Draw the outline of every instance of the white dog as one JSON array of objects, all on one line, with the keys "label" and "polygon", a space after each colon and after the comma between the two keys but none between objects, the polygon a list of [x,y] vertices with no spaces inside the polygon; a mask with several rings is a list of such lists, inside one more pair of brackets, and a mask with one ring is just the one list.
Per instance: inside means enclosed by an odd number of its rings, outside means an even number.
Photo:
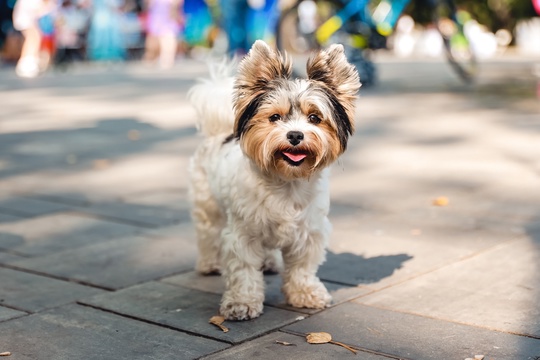
[{"label": "white dog", "polygon": [[331,296],[316,275],[318,267],[324,260],[331,225],[327,217],[329,209],[329,167],[345,151],[348,139],[354,130],[355,105],[360,84],[356,68],[347,62],[342,45],[335,45],[314,55],[307,63],[307,79],[291,79],[292,64],[286,55],[275,51],[262,41],[257,41],[239,65],[236,78],[225,76],[223,69],[213,74],[213,79],[201,82],[191,89],[189,96],[198,113],[199,128],[205,137],[190,162],[190,195],[200,254],[196,269],[203,274],[223,272],[227,287],[221,302],[220,313],[229,320],[245,320],[258,317],[263,311],[264,289],[263,270],[275,270],[282,267],[283,283],[282,290],[289,304],[296,307],[323,308],[330,304]]}]

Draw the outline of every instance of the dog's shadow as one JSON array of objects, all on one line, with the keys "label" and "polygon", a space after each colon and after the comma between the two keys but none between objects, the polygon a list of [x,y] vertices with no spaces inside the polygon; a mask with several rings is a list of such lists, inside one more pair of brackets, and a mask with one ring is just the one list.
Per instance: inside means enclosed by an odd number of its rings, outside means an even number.
[{"label": "dog's shadow", "polygon": [[[327,260],[320,268],[318,274],[333,297],[333,304],[336,305],[343,302],[371,292],[372,288],[365,285],[376,283],[385,278],[392,276],[394,272],[402,267],[404,262],[410,260],[412,256],[405,254],[387,255],[368,258],[350,253],[337,253],[327,252]],[[224,279],[220,276],[204,276],[192,271],[161,280],[164,282],[211,293],[222,294],[225,290]],[[264,278],[265,284],[265,304],[289,310],[311,314],[319,310],[294,308],[286,304],[285,299],[281,291],[282,281],[281,276],[277,274],[265,274]]]},{"label": "dog's shadow", "polygon": [[[328,252],[326,262],[320,267],[317,275],[323,282],[333,298],[333,304],[336,305],[349,300],[372,292],[373,288],[367,285],[376,283],[384,279],[393,275],[395,271],[401,268],[405,262],[413,258],[408,254],[385,255],[368,258],[351,253],[338,253]],[[312,314],[318,310],[306,309],[299,309],[288,306],[280,290],[282,282],[280,276],[276,275],[265,275],[266,291],[266,304],[276,306],[290,310],[299,311]]]},{"label": "dog's shadow", "polygon": [[319,269],[318,276],[324,281],[340,284],[344,286],[355,286],[375,283],[387,277],[391,276],[394,272],[402,267],[403,263],[411,259],[412,256],[405,254],[387,255],[368,258],[351,253],[338,253],[328,252],[326,261]]}]

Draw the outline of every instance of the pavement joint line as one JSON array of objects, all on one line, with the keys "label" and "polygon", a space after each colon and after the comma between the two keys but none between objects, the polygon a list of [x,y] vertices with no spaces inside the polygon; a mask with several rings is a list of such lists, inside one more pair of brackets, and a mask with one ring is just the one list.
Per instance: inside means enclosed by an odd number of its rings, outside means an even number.
[{"label": "pavement joint line", "polygon": [[30,259],[34,257],[33,256],[23,253],[20,252],[16,250],[5,248],[0,248],[0,253],[4,253],[13,255],[21,257],[26,259]]},{"label": "pavement joint line", "polygon": [[537,336],[529,334],[520,333],[513,331],[502,330],[500,329],[488,326],[474,324],[461,321],[451,320],[449,319],[421,314],[416,312],[399,310],[383,306],[377,305],[367,304],[361,303],[362,306],[370,307],[373,308],[392,312],[397,313],[410,315],[424,318],[434,320],[457,324],[474,328],[482,329],[486,330],[505,334],[509,334],[532,339],[540,340],[540,336]]},{"label": "pavement joint line", "polygon": [[[195,269],[186,269],[177,272],[161,276],[155,278],[151,281],[161,282],[165,283],[169,285],[179,286],[182,287],[181,285],[178,285],[166,282],[167,281],[162,281],[168,278],[192,272]],[[159,236],[163,236],[165,235],[161,235]],[[154,237],[156,236],[151,236]]]},{"label": "pavement joint line", "polygon": [[[4,302],[0,301],[0,306],[3,307],[18,311],[26,313],[25,315],[17,316],[18,317],[26,316],[32,314],[36,313],[35,312],[25,309],[23,309],[13,305],[2,303]],[[14,318],[11,318],[3,321],[7,321]],[[0,322],[2,322],[1,319]]]},{"label": "pavement joint line", "polygon": [[[414,360],[402,357],[392,354],[386,353],[371,349],[362,347],[348,343],[340,341],[346,345],[350,346],[355,349],[363,352],[370,353],[376,355],[383,356],[397,360]],[[305,338],[307,335],[307,333],[303,333],[284,329],[280,329],[279,331],[285,333]],[[339,340],[332,339],[332,340],[339,341]]]},{"label": "pavement joint line", "polygon": [[[116,311],[109,309],[104,308],[90,304],[84,302],[84,300],[77,300],[76,302],[78,305],[113,314],[129,319],[157,326],[171,330],[192,335],[211,340],[217,341],[231,345],[237,345],[241,343],[235,343],[221,339],[216,338],[202,334],[165,324],[146,319]],[[242,342],[253,340],[255,338],[249,338]],[[209,326],[213,326],[210,323]]]},{"label": "pavement joint line", "polygon": [[[171,286],[179,288],[191,290],[195,290],[201,292],[214,295],[222,295],[221,293],[217,293],[206,290],[187,287],[183,285],[177,284],[171,282],[161,281],[165,279],[170,276],[174,276],[179,275],[193,271],[194,270],[191,269],[178,273],[175,275],[167,275],[163,277],[159,280],[158,279],[147,281],[137,284],[132,285],[132,286],[144,284],[144,283],[154,281],[158,281]],[[305,313],[293,309],[298,309],[291,306],[285,309],[281,306],[279,306],[284,304],[271,304],[263,301],[264,306],[267,306],[273,308],[292,312],[296,312],[300,316],[304,316],[302,317],[307,318],[315,314],[318,314],[326,309],[322,309],[313,314]],[[337,304],[333,304],[330,308],[340,304],[349,300],[344,301]],[[213,274],[209,276],[214,276]]]},{"label": "pavement joint line", "polygon": [[71,206],[82,207],[86,207],[92,204],[90,201],[84,200],[71,199],[60,196],[43,194],[35,193],[24,192],[16,195],[17,196],[23,197],[28,199],[41,201],[46,202]]},{"label": "pavement joint line", "polygon": [[51,274],[45,273],[38,271],[24,268],[20,267],[10,264],[0,264],[0,268],[4,268],[31,274],[49,278],[66,282],[73,283],[110,292],[118,291],[116,289],[94,284],[81,280],[68,278]]},{"label": "pavement joint line", "polygon": [[350,288],[354,288],[359,286],[359,284],[357,285],[353,285],[350,283],[342,282],[335,280],[331,280],[327,279],[322,276],[321,275],[320,280],[322,280],[325,282],[334,284],[339,285],[341,285]]}]

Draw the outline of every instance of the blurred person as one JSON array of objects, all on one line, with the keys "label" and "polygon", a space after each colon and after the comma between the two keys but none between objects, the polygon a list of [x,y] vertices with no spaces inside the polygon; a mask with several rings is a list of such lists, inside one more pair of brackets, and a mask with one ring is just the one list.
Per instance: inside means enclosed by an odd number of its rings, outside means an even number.
[{"label": "blurred person", "polygon": [[255,40],[262,39],[271,42],[268,35],[270,31],[272,34],[278,17],[277,0],[220,0],[220,6],[222,14],[222,25],[228,40],[228,51],[229,55],[245,55]]},{"label": "blurred person", "polygon": [[87,46],[88,56],[90,60],[107,61],[120,61],[125,59],[125,48],[121,28],[121,10],[123,3],[121,0],[92,0],[92,14],[90,22],[90,27],[88,33]]},{"label": "blurred person", "polygon": [[278,1],[276,0],[249,0],[248,3],[249,7],[247,23],[247,27],[248,31],[247,36],[249,47],[257,40],[263,40],[269,43],[273,43],[275,30],[279,16]]},{"label": "blurred person", "polygon": [[139,13],[141,9],[139,4],[134,0],[125,0],[122,13],[121,31],[123,35],[124,46],[126,50],[127,59],[139,58],[140,51],[144,49],[144,39],[143,22],[139,16]]},{"label": "blurred person", "polygon": [[219,30],[212,16],[212,8],[203,0],[185,0],[183,10],[183,39],[188,47],[195,47],[199,46],[208,47],[216,46],[215,41],[219,33]]},{"label": "blurred person", "polygon": [[222,20],[222,27],[227,35],[228,45],[228,53],[231,55],[237,55],[241,56],[246,54],[249,47],[247,36],[247,19],[249,7],[247,0],[220,0],[220,5]]},{"label": "blurred person", "polygon": [[58,64],[64,64],[71,61],[78,60],[83,60],[84,57],[82,53],[83,43],[83,37],[88,27],[89,19],[89,15],[80,1],[74,0],[63,0],[57,13],[56,48],[57,46],[55,61]]},{"label": "blurred person", "polygon": [[40,67],[40,53],[43,37],[42,29],[49,30],[55,5],[54,0],[18,0],[15,5],[13,13],[13,24],[14,28],[22,33],[24,38],[21,54],[16,67],[17,76],[30,78],[36,77],[44,67]]},{"label": "blurred person", "polygon": [[55,8],[55,12],[51,11],[39,18],[38,22],[40,31],[42,36],[40,45],[39,58],[39,67],[40,73],[44,71],[48,68],[52,58],[56,50],[56,28],[55,24],[56,20],[56,5]]},{"label": "blurred person", "polygon": [[174,64],[178,48],[178,38],[181,28],[183,11],[182,13],[183,0],[146,0],[146,7],[147,11],[146,18],[146,32],[145,51],[144,60],[152,60],[157,57],[159,66],[164,69],[171,68]]}]

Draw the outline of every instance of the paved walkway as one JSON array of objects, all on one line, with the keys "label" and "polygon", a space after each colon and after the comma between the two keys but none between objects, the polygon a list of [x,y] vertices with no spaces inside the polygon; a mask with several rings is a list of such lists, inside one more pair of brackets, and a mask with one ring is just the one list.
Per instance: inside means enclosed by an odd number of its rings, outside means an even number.
[{"label": "paved walkway", "polygon": [[[125,67],[81,67],[31,80],[16,79],[11,68],[0,69],[0,352],[10,352],[8,359],[76,360],[81,359],[344,359],[462,359],[466,358],[540,360],[540,108],[531,60],[505,57],[484,63],[478,84],[467,88],[456,79],[444,62],[380,59],[381,86],[361,90],[357,133],[350,142],[350,149],[333,170],[331,219],[335,226],[326,263],[319,274],[334,295],[334,306],[321,312],[284,306],[279,276],[266,276],[267,294],[264,316],[250,322],[226,322],[226,333],[207,322],[216,313],[223,286],[220,277],[199,277],[193,270],[197,250],[186,201],[186,164],[199,140],[194,131],[194,113],[186,101],[186,91],[197,76],[205,74],[205,65],[187,60],[168,73],[136,65]],[[336,344],[311,345],[305,341],[306,332],[328,332],[337,341],[359,349],[358,355]],[[432,201],[444,196],[449,202],[437,207]]]}]

